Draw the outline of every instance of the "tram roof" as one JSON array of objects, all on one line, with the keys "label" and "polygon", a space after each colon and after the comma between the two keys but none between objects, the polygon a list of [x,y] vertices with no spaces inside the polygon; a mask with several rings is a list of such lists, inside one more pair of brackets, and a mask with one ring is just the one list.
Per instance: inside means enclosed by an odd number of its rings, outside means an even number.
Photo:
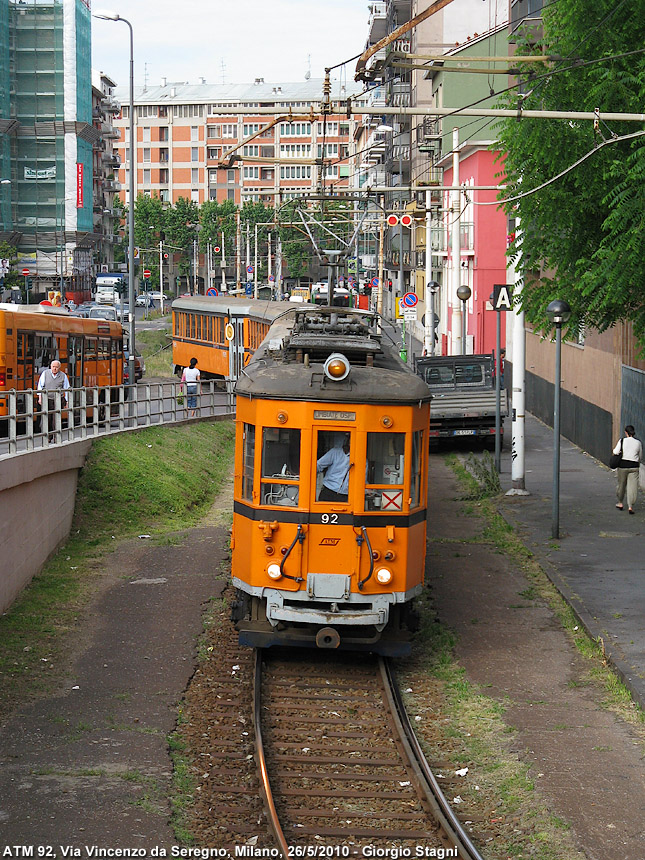
[{"label": "tram roof", "polygon": [[[236,391],[239,395],[272,399],[303,400],[322,402],[342,402],[411,404],[430,401],[431,395],[428,385],[400,359],[396,347],[374,331],[375,315],[355,309],[310,307],[305,310],[301,307],[276,320],[237,382]],[[330,354],[339,352],[346,356],[352,367],[345,380],[330,380],[324,375],[323,365]],[[339,325],[334,322],[336,315],[340,320]]]},{"label": "tram roof", "polygon": [[264,319],[272,321],[285,312],[294,309],[297,304],[283,301],[274,301],[224,295],[216,296],[208,296],[196,295],[196,296],[176,298],[172,303],[173,310],[223,315],[247,316],[256,319]]}]

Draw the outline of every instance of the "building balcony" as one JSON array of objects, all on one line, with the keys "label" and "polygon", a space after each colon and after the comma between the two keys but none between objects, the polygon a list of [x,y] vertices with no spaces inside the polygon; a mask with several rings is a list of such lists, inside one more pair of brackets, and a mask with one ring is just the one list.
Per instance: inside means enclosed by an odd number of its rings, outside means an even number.
[{"label": "building balcony", "polygon": [[368,42],[374,44],[379,41],[387,35],[387,22],[386,18],[387,6],[387,2],[372,2],[369,7],[370,11],[368,22]]}]

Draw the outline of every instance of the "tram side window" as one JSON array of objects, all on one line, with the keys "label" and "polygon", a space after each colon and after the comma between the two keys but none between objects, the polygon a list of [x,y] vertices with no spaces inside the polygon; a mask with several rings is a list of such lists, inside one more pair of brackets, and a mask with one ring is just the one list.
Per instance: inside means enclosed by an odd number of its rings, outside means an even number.
[{"label": "tram side window", "polygon": [[410,488],[411,506],[413,508],[419,506],[420,502],[421,478],[422,448],[422,431],[415,431],[412,435],[411,478]]},{"label": "tram side window", "polygon": [[253,498],[254,476],[255,436],[255,426],[250,424],[243,424],[243,461],[242,484],[242,497],[251,502]]},{"label": "tram side window", "polygon": [[[404,464],[405,434],[401,433],[367,433],[367,455],[365,505],[365,510],[402,510],[403,504]],[[396,491],[389,489],[390,486],[401,488]]]},{"label": "tram side window", "polygon": [[261,504],[297,507],[299,496],[300,448],[300,429],[266,427],[263,431],[262,448],[262,477]]}]

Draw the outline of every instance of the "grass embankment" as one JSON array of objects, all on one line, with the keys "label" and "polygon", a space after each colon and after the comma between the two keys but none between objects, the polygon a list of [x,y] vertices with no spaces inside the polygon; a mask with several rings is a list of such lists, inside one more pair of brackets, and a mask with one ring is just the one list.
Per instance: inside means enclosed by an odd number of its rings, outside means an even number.
[{"label": "grass embankment", "polygon": [[196,518],[210,507],[232,467],[233,427],[228,421],[167,428],[153,428],[98,440],[94,444],[79,478],[75,514],[69,539],[0,619],[0,715],[18,703],[51,688],[60,675],[71,632],[80,629],[82,610],[100,583],[100,557],[111,549],[115,541],[142,533],[158,534],[194,525]]}]

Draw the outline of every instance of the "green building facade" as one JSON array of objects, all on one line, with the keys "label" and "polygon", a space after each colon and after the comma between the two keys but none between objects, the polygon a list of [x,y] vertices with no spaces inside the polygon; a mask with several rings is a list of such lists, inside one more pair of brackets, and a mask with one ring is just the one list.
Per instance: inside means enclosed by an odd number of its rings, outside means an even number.
[{"label": "green building facade", "polygon": [[29,268],[33,275],[36,289],[42,291],[75,278],[83,280],[84,259],[91,258],[92,224],[92,146],[96,133],[92,126],[91,48],[91,14],[89,0],[0,0],[0,177],[11,181],[2,185],[1,236],[18,246],[19,265]]}]

